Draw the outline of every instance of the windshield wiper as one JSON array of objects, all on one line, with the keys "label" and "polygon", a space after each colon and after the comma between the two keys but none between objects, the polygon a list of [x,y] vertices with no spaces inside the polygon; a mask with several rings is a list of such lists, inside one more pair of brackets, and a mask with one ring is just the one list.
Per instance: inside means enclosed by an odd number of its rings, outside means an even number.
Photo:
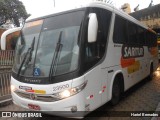
[{"label": "windshield wiper", "polygon": [[[26,67],[31,60],[32,58],[32,53],[34,49],[35,39],[35,37],[34,37],[31,45],[28,49],[26,54],[25,55],[23,60],[18,71],[17,77],[19,77],[19,75],[21,71],[23,66],[24,66],[25,70],[26,68]],[[27,55],[29,54],[29,56]],[[28,59],[27,57],[28,56]],[[24,63],[25,63],[25,64],[24,65]]]},{"label": "windshield wiper", "polygon": [[51,80],[53,74],[54,76],[55,72],[56,74],[57,64],[59,60],[59,57],[61,50],[63,46],[62,42],[61,44],[62,36],[63,31],[61,31],[59,37],[56,47],[53,57],[50,70],[49,76],[49,80]]}]

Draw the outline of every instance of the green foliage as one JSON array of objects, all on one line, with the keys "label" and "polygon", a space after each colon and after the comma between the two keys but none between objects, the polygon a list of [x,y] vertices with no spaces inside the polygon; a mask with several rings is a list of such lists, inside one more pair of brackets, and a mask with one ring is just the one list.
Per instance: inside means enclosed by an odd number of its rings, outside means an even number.
[{"label": "green foliage", "polygon": [[25,7],[21,1],[17,0],[0,0],[0,26],[6,23],[7,20],[12,20],[15,26],[18,26],[16,27],[20,26],[19,19],[22,18],[25,20],[29,15],[30,14],[27,14]]}]

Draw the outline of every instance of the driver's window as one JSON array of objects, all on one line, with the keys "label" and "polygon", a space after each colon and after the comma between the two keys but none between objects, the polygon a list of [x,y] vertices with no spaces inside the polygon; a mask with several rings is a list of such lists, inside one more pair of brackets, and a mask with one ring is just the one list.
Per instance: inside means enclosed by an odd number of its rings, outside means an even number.
[{"label": "driver's window", "polygon": [[85,48],[85,63],[87,63],[85,67],[86,67],[86,71],[87,70],[92,67],[101,60],[105,53],[105,51],[108,35],[110,24],[111,16],[111,12],[103,9],[97,8],[93,8],[95,9],[90,9],[92,10],[88,13],[96,13],[98,21],[98,28],[97,41],[93,43],[88,43],[86,39]]}]

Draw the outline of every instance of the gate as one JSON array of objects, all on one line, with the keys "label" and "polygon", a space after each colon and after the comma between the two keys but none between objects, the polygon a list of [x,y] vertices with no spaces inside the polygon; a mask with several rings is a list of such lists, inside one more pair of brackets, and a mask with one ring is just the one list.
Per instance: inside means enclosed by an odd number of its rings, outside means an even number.
[{"label": "gate", "polygon": [[11,72],[7,72],[3,73],[0,73],[0,103],[1,103],[11,100],[11,97],[10,84]]},{"label": "gate", "polygon": [[1,50],[0,51],[0,68],[3,69],[3,68],[8,69],[8,68],[11,69],[13,65],[14,61],[14,54],[15,54],[14,50],[3,50],[5,51]]},{"label": "gate", "polygon": [[10,85],[11,71],[14,61],[14,50],[6,50],[4,51],[0,50],[0,103],[6,102],[11,100],[12,99],[11,96]]}]

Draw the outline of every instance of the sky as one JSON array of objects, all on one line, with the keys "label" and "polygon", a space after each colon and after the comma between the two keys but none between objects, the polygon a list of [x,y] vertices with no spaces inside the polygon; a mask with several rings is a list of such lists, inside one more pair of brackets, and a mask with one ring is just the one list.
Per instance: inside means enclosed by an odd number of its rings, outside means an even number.
[{"label": "sky", "polygon": [[[94,0],[19,0],[22,1],[25,7],[26,7],[27,13],[28,13],[35,17],[38,16],[44,15],[56,12],[56,11],[67,10],[65,9],[75,8],[80,6],[84,6],[81,4],[84,4],[88,2],[92,1]],[[152,0],[109,0],[113,2],[112,3],[116,8],[120,8],[124,3],[129,3],[131,7],[131,11],[133,12],[133,10],[139,3],[139,9],[143,9],[149,6],[149,5],[151,1]],[[156,5],[156,4],[160,4],[160,0],[153,0],[153,4]],[[55,7],[54,5],[55,2]]]}]

